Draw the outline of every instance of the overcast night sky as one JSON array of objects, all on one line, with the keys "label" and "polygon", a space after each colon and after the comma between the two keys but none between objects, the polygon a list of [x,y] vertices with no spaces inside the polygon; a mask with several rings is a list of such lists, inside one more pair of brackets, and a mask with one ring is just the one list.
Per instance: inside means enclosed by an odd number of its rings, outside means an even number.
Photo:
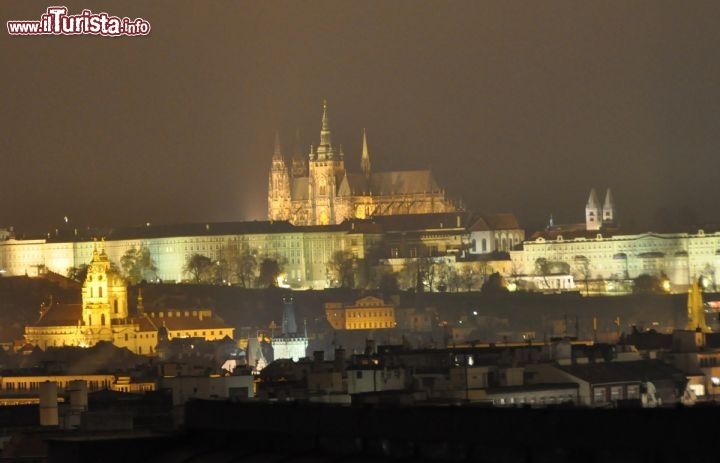
[{"label": "overcast night sky", "polygon": [[[476,212],[515,212],[528,231],[543,224],[552,212],[557,222],[582,222],[589,189],[613,189],[620,223],[649,228],[662,209],[664,217],[694,213],[701,222],[720,222],[718,175],[720,171],[720,2],[714,1],[395,1],[203,1],[105,2],[86,0],[56,2],[2,1],[0,9],[4,31],[0,36],[0,64],[2,88],[0,155],[0,225],[41,232],[60,226],[64,215],[77,227],[266,219],[267,181],[275,128],[279,129],[286,156],[290,156],[295,130],[300,131],[304,152],[318,142],[323,99],[327,97],[334,143],[343,145],[349,170],[359,171],[362,129],[366,128],[374,171],[431,168],[450,196]],[[148,36],[109,38],[98,36],[10,36],[4,22],[11,20],[37,20],[54,3],[67,6],[71,15],[84,10],[147,20],[153,28]]]}]

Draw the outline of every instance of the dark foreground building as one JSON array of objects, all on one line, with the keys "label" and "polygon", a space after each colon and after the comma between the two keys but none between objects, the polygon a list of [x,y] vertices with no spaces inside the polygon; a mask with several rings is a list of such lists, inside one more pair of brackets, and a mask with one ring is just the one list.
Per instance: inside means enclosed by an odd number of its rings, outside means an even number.
[{"label": "dark foreground building", "polygon": [[519,462],[716,462],[715,427],[719,414],[715,406],[679,408],[637,408],[629,404],[624,408],[608,409],[560,408],[532,409],[528,408],[448,407],[358,407],[286,403],[241,403],[196,400],[187,404],[186,429],[174,435],[100,436],[58,438],[48,441],[48,462],[126,462],[130,461],[175,462],[388,462],[392,461]]}]

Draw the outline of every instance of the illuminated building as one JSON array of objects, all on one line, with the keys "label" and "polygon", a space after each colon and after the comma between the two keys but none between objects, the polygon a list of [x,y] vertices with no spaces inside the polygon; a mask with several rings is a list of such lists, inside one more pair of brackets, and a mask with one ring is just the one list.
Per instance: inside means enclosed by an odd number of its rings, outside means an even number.
[{"label": "illuminated building", "polygon": [[370,296],[358,300],[353,304],[331,303],[326,303],[325,306],[326,317],[331,326],[336,330],[386,329],[396,328],[395,309],[392,304],[386,304],[382,299]]},{"label": "illuminated building", "polygon": [[130,317],[128,312],[127,287],[121,276],[113,269],[103,244],[100,251],[94,247],[86,279],[82,286],[82,304],[58,304],[53,301],[47,306],[42,306],[39,319],[25,328],[25,341],[41,348],[69,346],[91,347],[102,341],[111,342],[118,347],[123,347],[138,355],[154,355],[158,342],[158,331],[162,328],[172,337],[201,337],[208,340],[215,340],[233,336],[233,328],[213,316],[211,310],[168,310],[145,313],[140,292],[138,300],[138,312],[135,317]]},{"label": "illuminated building", "polygon": [[189,257],[197,253],[208,257],[215,262],[221,258],[223,250],[231,248],[241,252],[246,250],[254,255],[258,261],[267,257],[284,262],[281,285],[296,288],[308,287],[318,289],[327,287],[327,263],[337,250],[348,251],[361,260],[365,251],[381,238],[380,233],[361,224],[345,223],[340,225],[296,227],[286,222],[251,221],[238,222],[167,225],[152,225],[106,230],[92,230],[90,236],[79,235],[71,230],[48,235],[41,239],[16,239],[10,233],[5,241],[0,241],[0,270],[7,276],[23,275],[38,276],[45,269],[65,276],[71,267],[78,267],[92,260],[93,236],[105,236],[105,250],[111,262],[118,263],[127,251],[143,247],[147,248],[156,267],[157,279],[164,282],[180,282],[190,277],[183,269]]},{"label": "illuminated building", "polygon": [[[617,226],[617,212],[608,189],[604,207],[600,208],[593,190],[586,208],[586,222],[581,224],[557,225],[551,222],[547,228],[534,234],[522,244],[522,249],[510,251],[515,277],[542,279],[553,277],[572,276],[576,285],[586,279],[606,282],[601,292],[613,292],[620,287],[617,282],[633,279],[643,274],[667,278],[670,283],[670,290],[684,290],[690,286],[693,274],[697,274],[705,285],[717,283],[715,272],[720,268],[720,228],[713,226],[691,232],[660,233],[656,232],[631,233]],[[540,275],[537,264],[539,259],[543,259],[551,265],[552,275]],[[596,221],[589,221],[599,215],[607,218],[598,229]]]},{"label": "illuminated building", "polygon": [[271,344],[273,351],[273,359],[292,359],[294,362],[306,357],[306,352],[308,345],[307,331],[305,327],[303,334],[299,332],[296,321],[294,303],[292,296],[283,299],[282,333],[278,336],[273,336],[271,340]]},{"label": "illuminated building", "polygon": [[296,225],[317,225],[338,224],[349,218],[366,218],[376,216],[428,213],[453,211],[457,209],[446,197],[444,190],[440,188],[430,170],[376,172],[372,170],[366,135],[364,131],[360,173],[351,173],[346,170],[342,147],[332,143],[326,102],[323,108],[320,142],[317,147],[309,147],[307,170],[303,161],[296,153],[289,171],[280,149],[279,139],[277,135],[269,174],[268,215],[269,220],[287,220]]}]

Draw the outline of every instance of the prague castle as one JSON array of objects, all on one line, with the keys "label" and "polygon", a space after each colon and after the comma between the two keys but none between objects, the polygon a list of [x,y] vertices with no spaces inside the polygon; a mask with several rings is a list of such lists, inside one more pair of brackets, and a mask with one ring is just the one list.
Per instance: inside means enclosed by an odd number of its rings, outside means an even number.
[{"label": "prague castle", "polygon": [[286,220],[296,225],[318,225],[339,224],[347,219],[356,218],[362,219],[382,215],[399,215],[456,211],[456,207],[446,198],[444,190],[439,187],[430,170],[375,172],[371,166],[366,134],[364,132],[360,173],[351,173],[346,170],[343,150],[332,143],[327,106],[324,102],[319,146],[310,148],[307,165],[298,153],[294,155],[289,169],[281,152],[279,140],[277,135],[269,175],[268,216],[270,220]]}]

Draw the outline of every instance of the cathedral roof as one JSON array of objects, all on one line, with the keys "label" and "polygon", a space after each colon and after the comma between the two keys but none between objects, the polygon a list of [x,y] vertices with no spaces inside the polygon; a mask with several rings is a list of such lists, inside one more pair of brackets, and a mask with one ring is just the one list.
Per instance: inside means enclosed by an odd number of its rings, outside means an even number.
[{"label": "cathedral roof", "polygon": [[49,308],[45,310],[36,323],[30,326],[38,327],[57,326],[77,326],[82,319],[82,304],[61,304],[53,303]]},{"label": "cathedral roof", "polygon": [[408,214],[400,215],[379,215],[372,218],[373,222],[377,223],[385,232],[419,230],[433,230],[466,228],[468,222],[469,214],[466,212],[447,212],[443,213]]},{"label": "cathedral roof", "polygon": [[512,213],[499,213],[485,216],[485,220],[492,230],[496,230],[519,229],[520,226],[515,215]]},{"label": "cathedral roof", "polygon": [[496,213],[498,214],[485,215],[478,218],[476,220],[470,228],[471,231],[509,230],[521,229],[516,217],[513,213]]},{"label": "cathedral roof", "polygon": [[[380,196],[422,194],[441,191],[431,171],[429,170],[417,170],[415,171],[401,171],[379,172],[371,173],[369,177],[362,173],[347,173],[345,178],[350,191],[341,191],[342,194],[347,194],[355,196],[367,195]],[[344,189],[344,182],[340,182],[340,187]],[[292,198],[297,198],[294,194]]]},{"label": "cathedral roof", "polygon": [[185,316],[182,310],[180,316],[168,316],[168,312],[177,312],[170,309],[170,311],[161,311],[163,318],[159,317],[159,313],[150,313],[151,316],[146,318],[154,328],[149,328],[148,331],[157,331],[158,327],[164,324],[168,331],[182,331],[193,330],[216,329],[228,329],[233,328],[217,316]]},{"label": "cathedral roof", "polygon": [[415,171],[397,171],[372,173],[369,180],[371,193],[376,196],[417,194],[423,194],[433,192],[438,192],[440,189],[435,180],[430,170],[417,170]]}]

